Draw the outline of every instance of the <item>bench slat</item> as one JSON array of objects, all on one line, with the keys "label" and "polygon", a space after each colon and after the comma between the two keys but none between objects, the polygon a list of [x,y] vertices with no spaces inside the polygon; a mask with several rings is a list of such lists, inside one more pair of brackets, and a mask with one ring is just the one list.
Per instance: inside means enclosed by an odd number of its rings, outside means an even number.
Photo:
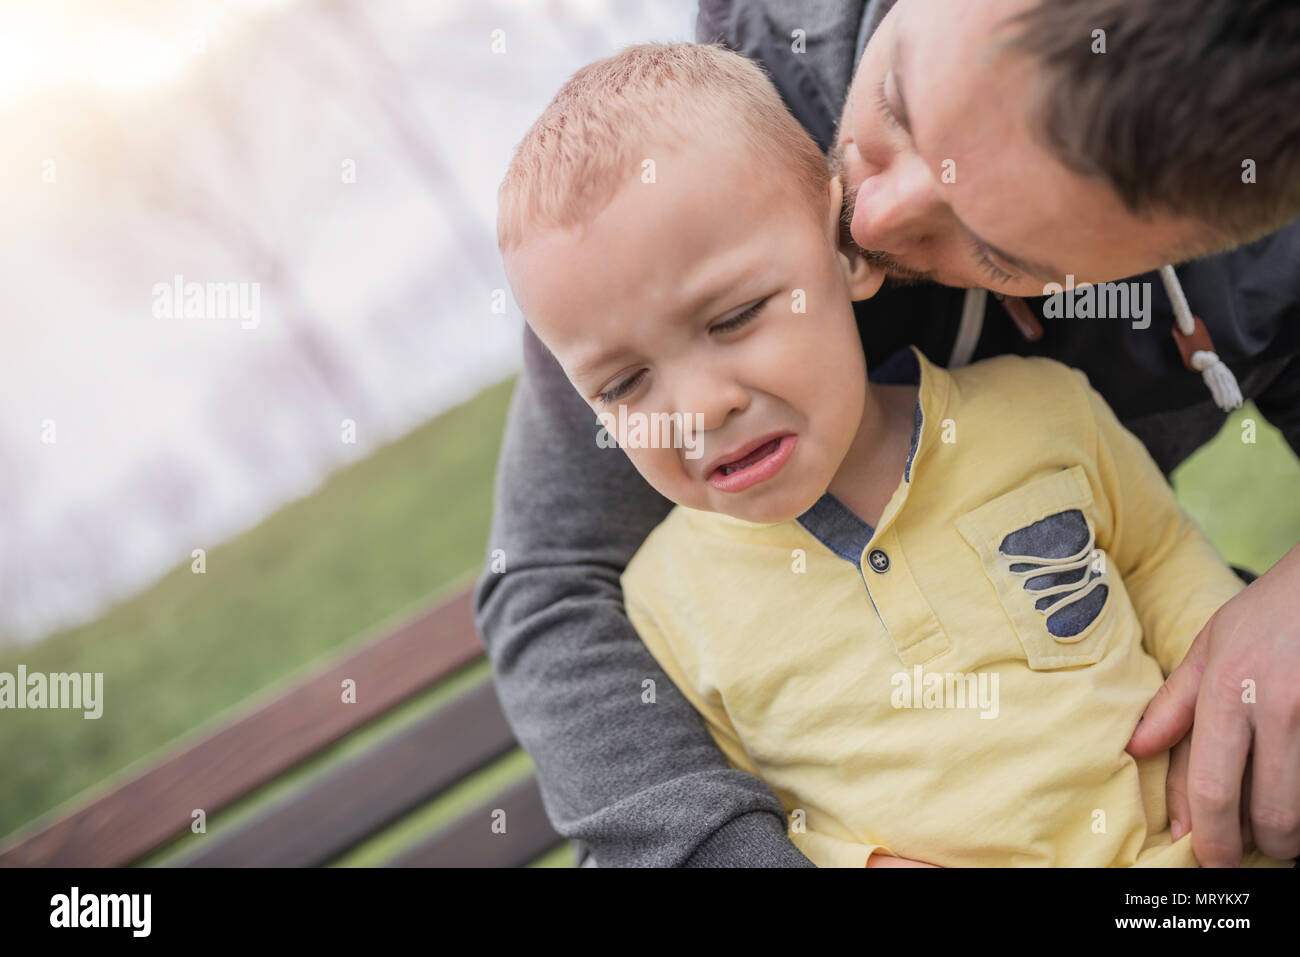
[{"label": "bench slat", "polygon": [[[535,860],[564,840],[552,827],[546,814],[536,778],[531,776],[503,794],[492,799],[448,828],[390,862],[390,867],[522,867]],[[492,832],[493,812],[498,809],[505,810],[505,833]]]},{"label": "bench slat", "polygon": [[181,859],[179,866],[225,867],[244,866],[304,867],[324,865],[492,761],[517,747],[490,681],[401,731],[277,805],[229,835],[216,835],[199,851]]},{"label": "bench slat", "polygon": [[[472,585],[449,599],[419,613],[396,628],[195,743],[186,746],[116,788],[46,825],[41,824],[0,853],[0,866],[125,866],[149,854],[190,827],[192,810],[202,807],[209,817],[481,656],[484,649],[473,624]],[[341,703],[341,682],[347,677],[356,681],[356,704]]]}]

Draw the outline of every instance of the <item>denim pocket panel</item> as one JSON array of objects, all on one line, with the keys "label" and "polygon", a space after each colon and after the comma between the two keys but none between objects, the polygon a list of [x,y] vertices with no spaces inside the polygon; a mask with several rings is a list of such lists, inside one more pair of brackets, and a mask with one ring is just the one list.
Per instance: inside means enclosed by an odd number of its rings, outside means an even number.
[{"label": "denim pocket panel", "polygon": [[1083,467],[1075,466],[1032,480],[959,517],[956,524],[961,535],[979,555],[986,575],[998,596],[1033,669],[1045,670],[1096,663],[1105,653],[1112,629],[1105,623],[1111,618],[1106,555],[1095,545],[1095,531],[1087,513],[1093,499]]},{"label": "denim pocket panel", "polygon": [[1044,614],[1047,630],[1055,638],[1075,638],[1101,614],[1109,590],[1106,583],[1104,554],[1095,545],[1093,533],[1082,510],[1076,508],[1053,513],[1005,536],[999,544],[999,551],[1009,562],[1009,573],[1021,577],[1030,575],[1022,587],[1044,597],[1035,597],[1035,609]]}]

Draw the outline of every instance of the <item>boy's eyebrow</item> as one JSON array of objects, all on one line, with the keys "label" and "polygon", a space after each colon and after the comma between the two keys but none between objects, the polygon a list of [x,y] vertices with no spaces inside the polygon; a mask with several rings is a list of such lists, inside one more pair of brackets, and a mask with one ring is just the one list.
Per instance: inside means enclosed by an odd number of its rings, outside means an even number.
[{"label": "boy's eyebrow", "polygon": [[[734,292],[757,277],[763,264],[757,261],[749,261],[708,286],[690,302],[672,311],[673,320],[678,322],[699,316],[717,308],[719,303],[731,297]],[[621,358],[626,351],[624,347],[618,346],[602,351],[592,358],[581,361],[573,366],[572,377],[575,381],[582,381],[598,372],[616,359]],[[739,302],[736,308],[746,304]]]},{"label": "boy's eyebrow", "polygon": [[571,376],[575,381],[582,382],[623,354],[622,347],[604,351],[593,358],[575,365]]}]

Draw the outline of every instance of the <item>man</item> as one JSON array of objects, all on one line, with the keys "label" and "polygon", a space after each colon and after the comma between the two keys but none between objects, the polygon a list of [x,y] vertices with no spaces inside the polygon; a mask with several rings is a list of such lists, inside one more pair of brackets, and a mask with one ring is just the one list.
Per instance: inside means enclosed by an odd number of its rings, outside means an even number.
[{"label": "man", "polygon": [[[1082,369],[1167,472],[1217,431],[1238,387],[1300,449],[1300,228],[1283,225],[1300,216],[1300,22],[1288,3],[1196,0],[1173,9],[1152,0],[918,0],[791,4],[704,0],[696,39],[723,43],[764,63],[799,121],[844,165],[854,239],[905,282],[861,305],[857,317],[870,365],[910,341],[949,366],[1004,352],[1048,355]],[[651,658],[624,617],[618,574],[671,504],[642,482],[619,451],[598,449],[589,410],[539,341],[525,332],[525,369],[513,400],[502,454],[490,550],[503,549],[508,572],[481,578],[475,601],[505,713],[536,764],[548,811],[560,833],[587,843],[599,865],[810,865],[787,839],[784,810],[762,781],[730,768],[697,715]],[[1155,699],[1129,749],[1137,756],[1172,747],[1168,806],[1204,864],[1239,864],[1244,834],[1275,858],[1300,854],[1300,634],[1288,595],[1300,586],[1299,547],[1217,613]],[[1114,281],[1132,284],[1124,317],[1059,319],[1065,285]],[[1257,703],[1242,703],[1242,681],[1260,686]],[[1246,246],[1191,262],[1186,259],[1244,242]],[[654,704],[642,697],[647,678],[655,683]]]}]

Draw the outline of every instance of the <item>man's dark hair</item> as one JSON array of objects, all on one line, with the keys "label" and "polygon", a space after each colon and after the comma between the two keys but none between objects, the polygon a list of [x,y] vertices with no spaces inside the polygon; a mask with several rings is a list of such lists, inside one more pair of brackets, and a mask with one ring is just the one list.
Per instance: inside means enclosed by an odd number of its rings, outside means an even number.
[{"label": "man's dark hair", "polygon": [[1044,0],[1006,23],[1013,33],[1005,46],[1033,56],[1044,70],[1029,122],[1052,153],[1073,170],[1108,184],[1135,215],[1164,212],[1205,222],[1208,246],[1248,242],[1300,218],[1300,2],[1296,0]]}]

